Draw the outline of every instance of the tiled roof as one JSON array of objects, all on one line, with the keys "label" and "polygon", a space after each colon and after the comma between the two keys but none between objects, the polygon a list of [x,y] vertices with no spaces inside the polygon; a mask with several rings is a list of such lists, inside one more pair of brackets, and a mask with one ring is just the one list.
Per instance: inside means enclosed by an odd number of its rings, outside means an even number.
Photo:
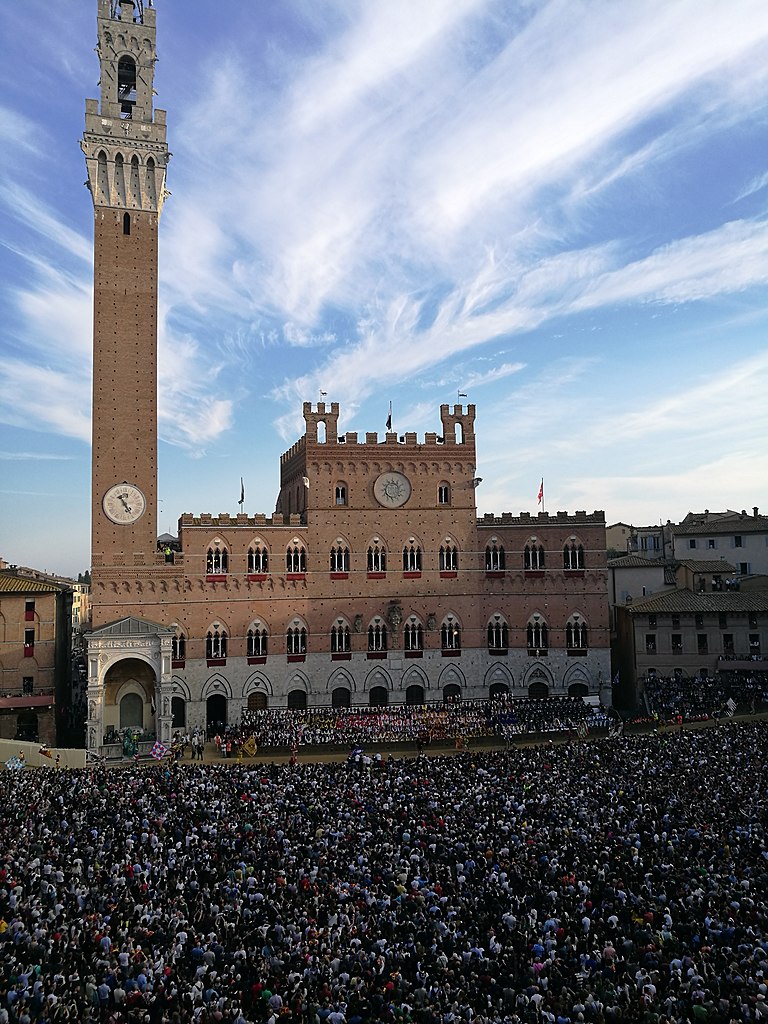
[{"label": "tiled roof", "polygon": [[0,592],[7,593],[55,593],[64,589],[63,585],[52,582],[45,582],[27,577],[17,575],[13,573],[0,572]]},{"label": "tiled roof", "polygon": [[684,559],[679,561],[678,564],[690,569],[692,572],[707,573],[734,573],[736,570],[734,565],[724,559]]},{"label": "tiled roof", "polygon": [[681,588],[637,600],[624,607],[632,614],[665,613],[712,613],[763,612],[768,611],[768,589],[747,591],[724,591],[697,593],[686,588]]},{"label": "tiled roof", "polygon": [[90,637],[126,636],[139,634],[174,633],[174,628],[133,616],[128,616],[122,619],[107,624],[94,630],[87,635]]},{"label": "tiled roof", "polygon": [[629,554],[624,556],[620,556],[609,560],[607,564],[609,568],[647,568],[652,567],[657,569],[663,567],[665,563],[664,559],[656,558],[646,558],[639,555]]},{"label": "tiled roof", "polygon": [[676,537],[707,535],[739,534],[761,532],[768,532],[768,517],[759,515],[744,514],[733,512],[711,513],[702,516],[692,514],[681,522],[673,527],[674,533]]}]

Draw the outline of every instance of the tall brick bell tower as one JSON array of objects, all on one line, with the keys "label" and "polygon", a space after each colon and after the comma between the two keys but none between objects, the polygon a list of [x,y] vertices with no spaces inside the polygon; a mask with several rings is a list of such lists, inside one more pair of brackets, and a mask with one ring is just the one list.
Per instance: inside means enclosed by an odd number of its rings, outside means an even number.
[{"label": "tall brick bell tower", "polygon": [[153,110],[153,85],[156,56],[156,13],[148,0],[98,0],[98,54],[100,62],[100,100],[86,99],[86,125],[82,143],[94,207],[94,298],[92,449],[92,566],[94,579],[113,580],[154,563],[157,532],[157,351],[158,223],[165,195],[166,168],[170,156],[166,141],[166,119],[164,110]]}]

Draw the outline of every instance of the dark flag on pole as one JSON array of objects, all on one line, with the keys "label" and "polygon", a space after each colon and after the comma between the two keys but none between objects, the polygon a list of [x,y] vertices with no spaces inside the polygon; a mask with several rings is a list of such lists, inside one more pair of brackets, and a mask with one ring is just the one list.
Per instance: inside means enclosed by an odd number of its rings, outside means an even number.
[{"label": "dark flag on pole", "polygon": [[242,512],[242,506],[244,502],[244,482],[241,476],[241,485],[239,503],[240,507]]},{"label": "dark flag on pole", "polygon": [[390,400],[389,407],[389,411],[386,423],[386,429],[391,432],[392,426],[392,403]]}]

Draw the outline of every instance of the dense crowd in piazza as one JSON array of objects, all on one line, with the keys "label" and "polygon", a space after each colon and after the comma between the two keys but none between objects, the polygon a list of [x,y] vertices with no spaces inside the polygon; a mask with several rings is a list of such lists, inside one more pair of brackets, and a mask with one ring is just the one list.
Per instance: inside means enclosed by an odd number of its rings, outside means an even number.
[{"label": "dense crowd in piazza", "polygon": [[721,671],[714,675],[692,677],[651,675],[644,680],[644,691],[649,711],[659,719],[680,718],[686,721],[702,720],[723,715],[730,700],[738,711],[752,714],[765,710],[768,705],[768,671],[757,670],[750,672]]},{"label": "dense crowd in piazza", "polygon": [[605,709],[587,704],[582,698],[561,696],[544,700],[503,697],[493,700],[447,701],[421,705],[398,705],[385,707],[280,709],[244,710],[238,732],[240,739],[253,734],[259,748],[335,745],[352,746],[371,744],[425,743],[511,736],[521,734],[577,730],[582,722],[590,728],[604,727],[610,719]]},{"label": "dense crowd in piazza", "polygon": [[580,1023],[766,1020],[768,842],[764,778],[768,725],[755,721],[709,728],[439,757],[283,765],[243,763],[132,765],[119,769],[21,771],[0,773],[0,963],[0,1024],[52,1024],[59,1021],[168,1024],[255,1024],[300,1021],[312,1024],[459,1024],[573,1024]]}]

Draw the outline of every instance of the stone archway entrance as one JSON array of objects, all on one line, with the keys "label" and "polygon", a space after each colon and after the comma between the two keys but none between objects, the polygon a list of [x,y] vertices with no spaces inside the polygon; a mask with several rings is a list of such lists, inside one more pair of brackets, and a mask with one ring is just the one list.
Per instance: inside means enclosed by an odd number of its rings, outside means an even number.
[{"label": "stone archway entrance", "polygon": [[128,657],[114,663],[106,672],[104,678],[104,723],[105,731],[112,729],[119,731],[126,729],[154,731],[155,727],[152,705],[156,700],[156,684],[155,673],[151,665],[140,659]]},{"label": "stone archway entrance", "polygon": [[268,704],[267,693],[260,691],[255,691],[248,694],[247,705],[247,709],[250,711],[255,711],[267,708]]},{"label": "stone archway entrance", "polygon": [[406,694],[406,705],[412,706],[417,705],[423,705],[425,702],[424,687],[418,684],[412,684],[407,687]]},{"label": "stone archway entrance", "polygon": [[206,721],[207,729],[210,735],[222,730],[227,723],[227,698],[222,694],[215,694],[208,697],[206,703]]},{"label": "stone archway entrance", "polygon": [[86,745],[88,751],[98,754],[107,737],[123,728],[143,728],[150,738],[155,737],[170,746],[171,736],[173,683],[171,672],[172,644],[176,628],[129,615],[85,635],[88,670]]}]

